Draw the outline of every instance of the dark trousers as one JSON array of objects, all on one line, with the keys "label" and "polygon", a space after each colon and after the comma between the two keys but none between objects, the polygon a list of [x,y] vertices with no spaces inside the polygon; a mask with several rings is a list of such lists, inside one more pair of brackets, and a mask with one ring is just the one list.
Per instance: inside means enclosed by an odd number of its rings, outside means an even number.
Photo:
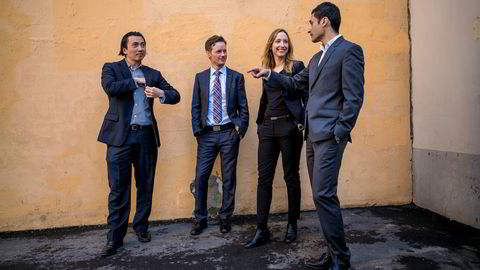
[{"label": "dark trousers", "polygon": [[151,212],[154,181],[158,150],[155,141],[153,127],[149,127],[139,130],[130,130],[126,142],[121,146],[116,146],[108,145],[107,150],[107,158],[108,176],[110,191],[108,199],[108,204],[109,214],[107,219],[108,223],[109,231],[107,236],[109,241],[122,241],[126,234],[130,210],[131,200],[131,192],[132,164],[134,169],[136,189],[137,190],[136,205],[136,212],[133,221],[133,227],[136,232],[147,232],[149,224],[148,219]]},{"label": "dark trousers", "polygon": [[314,158],[312,184],[312,193],[317,212],[319,217],[323,233],[330,253],[332,255],[333,261],[341,266],[350,266],[349,262],[350,258],[350,252],[346,244],[345,239],[344,226],[339,201],[337,195],[338,176],[344,151],[348,140],[344,140],[337,144],[334,138],[317,142],[312,142],[314,153]]},{"label": "dark trousers", "polygon": [[306,159],[307,169],[310,181],[310,184],[312,184],[313,171],[314,159],[314,152],[311,140],[308,137],[306,140]]},{"label": "dark trousers", "polygon": [[275,121],[265,120],[258,128],[259,143],[258,148],[258,175],[257,198],[257,224],[259,228],[266,228],[272,197],[272,187],[277,163],[280,151],[282,155],[282,162],[284,174],[284,178],[287,187],[288,203],[288,219],[290,223],[295,222],[299,218],[300,212],[301,189],[300,185],[299,164],[303,142],[302,133],[291,119],[280,119]]},{"label": "dark trousers", "polygon": [[206,221],[208,217],[207,201],[208,191],[208,180],[211,174],[216,157],[220,153],[221,160],[222,186],[223,193],[222,204],[219,213],[220,219],[229,219],[232,215],[234,210],[236,183],[236,170],[240,139],[239,135],[235,129],[231,128],[223,131],[206,131],[197,137],[197,158],[195,184],[195,209],[194,214],[196,219],[200,221]]}]

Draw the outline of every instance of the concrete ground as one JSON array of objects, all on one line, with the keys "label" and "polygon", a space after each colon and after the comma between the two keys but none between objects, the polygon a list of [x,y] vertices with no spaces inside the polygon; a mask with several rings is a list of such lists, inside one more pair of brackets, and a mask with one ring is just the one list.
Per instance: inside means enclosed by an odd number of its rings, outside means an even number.
[{"label": "concrete ground", "polygon": [[[189,235],[190,223],[184,221],[155,223],[151,226],[152,242],[144,244],[138,242],[134,233],[130,229],[118,254],[108,258],[101,258],[98,254],[105,243],[106,235],[106,227],[102,226],[0,234],[0,269],[212,269],[304,269],[304,260],[318,256],[327,248],[321,235],[318,218],[314,212],[303,212],[299,224],[299,235],[297,241],[289,245],[282,242],[286,223],[286,215],[272,215],[269,226],[273,234],[272,242],[264,246],[248,250],[242,246],[255,233],[254,217],[235,217],[232,232],[225,235],[221,234],[217,225],[210,224],[204,233],[195,237]],[[418,270],[441,269],[480,269],[480,231],[446,219],[428,211],[412,206],[380,207],[349,209],[343,210],[347,241],[352,253],[352,263],[355,269],[413,269]]]}]

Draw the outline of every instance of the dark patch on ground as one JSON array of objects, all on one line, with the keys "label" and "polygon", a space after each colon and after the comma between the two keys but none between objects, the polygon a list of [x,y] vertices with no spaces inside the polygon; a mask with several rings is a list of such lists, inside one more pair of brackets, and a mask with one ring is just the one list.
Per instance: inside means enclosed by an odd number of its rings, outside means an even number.
[{"label": "dark patch on ground", "polygon": [[374,231],[349,230],[347,230],[346,233],[346,240],[349,244],[350,243],[373,244],[379,242],[386,242],[386,238],[380,237],[378,233]]},{"label": "dark patch on ground", "polygon": [[465,245],[473,247],[480,247],[480,230],[474,228],[448,219],[435,213],[411,205],[400,207],[377,207],[368,209],[374,216],[381,217],[388,220],[393,224],[401,226],[401,231],[395,234],[402,240],[407,242],[416,248],[427,246],[439,246],[447,248],[459,248]]},{"label": "dark patch on ground", "polygon": [[404,266],[406,268],[401,268],[402,270],[404,269],[433,270],[437,270],[441,269],[439,264],[436,262],[432,260],[423,257],[411,256],[401,256],[398,260],[398,262]]}]

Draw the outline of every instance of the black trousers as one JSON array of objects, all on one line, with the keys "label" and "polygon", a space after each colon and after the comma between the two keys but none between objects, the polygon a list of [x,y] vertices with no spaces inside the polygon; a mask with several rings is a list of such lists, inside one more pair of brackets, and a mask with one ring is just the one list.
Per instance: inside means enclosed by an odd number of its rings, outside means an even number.
[{"label": "black trousers", "polygon": [[107,219],[109,230],[107,236],[109,241],[122,241],[127,231],[131,202],[132,164],[134,169],[136,189],[137,190],[136,203],[136,212],[133,221],[133,227],[136,232],[147,232],[149,224],[148,219],[151,212],[154,181],[158,150],[155,141],[153,127],[147,127],[140,130],[130,130],[125,144],[121,146],[107,145],[107,158],[108,176],[110,191],[108,198],[108,204],[109,214]]},{"label": "black trousers", "polygon": [[265,120],[258,128],[259,145],[258,146],[258,175],[257,198],[257,226],[260,228],[266,228],[272,197],[272,186],[279,154],[282,153],[282,162],[284,174],[284,178],[287,187],[288,203],[288,218],[289,222],[295,222],[299,218],[300,212],[301,189],[300,185],[299,164],[303,142],[302,133],[291,119],[270,120]]},{"label": "black trousers", "polygon": [[346,244],[345,239],[344,227],[340,205],[337,195],[337,191],[338,177],[344,151],[347,143],[347,139],[337,143],[334,138],[326,140],[311,143],[314,152],[314,156],[312,176],[312,193],[317,212],[325,239],[327,243],[328,249],[335,263],[345,267],[350,266],[350,252]]},{"label": "black trousers", "polygon": [[235,128],[219,131],[206,131],[197,137],[197,158],[195,184],[195,209],[194,214],[196,219],[200,221],[207,220],[208,216],[207,202],[208,190],[208,180],[211,174],[216,157],[220,153],[221,160],[222,186],[223,194],[221,207],[219,211],[219,215],[221,219],[229,219],[232,215],[234,210],[236,183],[236,171],[239,148],[240,137]]}]

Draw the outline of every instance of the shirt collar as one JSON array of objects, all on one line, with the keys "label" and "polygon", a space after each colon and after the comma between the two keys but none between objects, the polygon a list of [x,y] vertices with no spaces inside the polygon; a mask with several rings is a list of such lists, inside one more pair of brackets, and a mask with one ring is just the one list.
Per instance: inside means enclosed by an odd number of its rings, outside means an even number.
[{"label": "shirt collar", "polygon": [[[221,72],[221,74],[226,75],[226,66],[224,65],[223,67],[218,70]],[[210,76],[214,76],[213,75],[216,70],[212,67],[210,69]]]},{"label": "shirt collar", "polygon": [[329,49],[329,48],[338,38],[342,36],[343,35],[339,34],[333,38],[329,41],[328,41],[326,45],[321,45],[321,50],[325,52]]},{"label": "shirt collar", "polygon": [[126,57],[125,56],[125,60],[129,69],[132,71],[134,71],[142,66],[141,62],[139,65],[134,65],[129,63]]}]

